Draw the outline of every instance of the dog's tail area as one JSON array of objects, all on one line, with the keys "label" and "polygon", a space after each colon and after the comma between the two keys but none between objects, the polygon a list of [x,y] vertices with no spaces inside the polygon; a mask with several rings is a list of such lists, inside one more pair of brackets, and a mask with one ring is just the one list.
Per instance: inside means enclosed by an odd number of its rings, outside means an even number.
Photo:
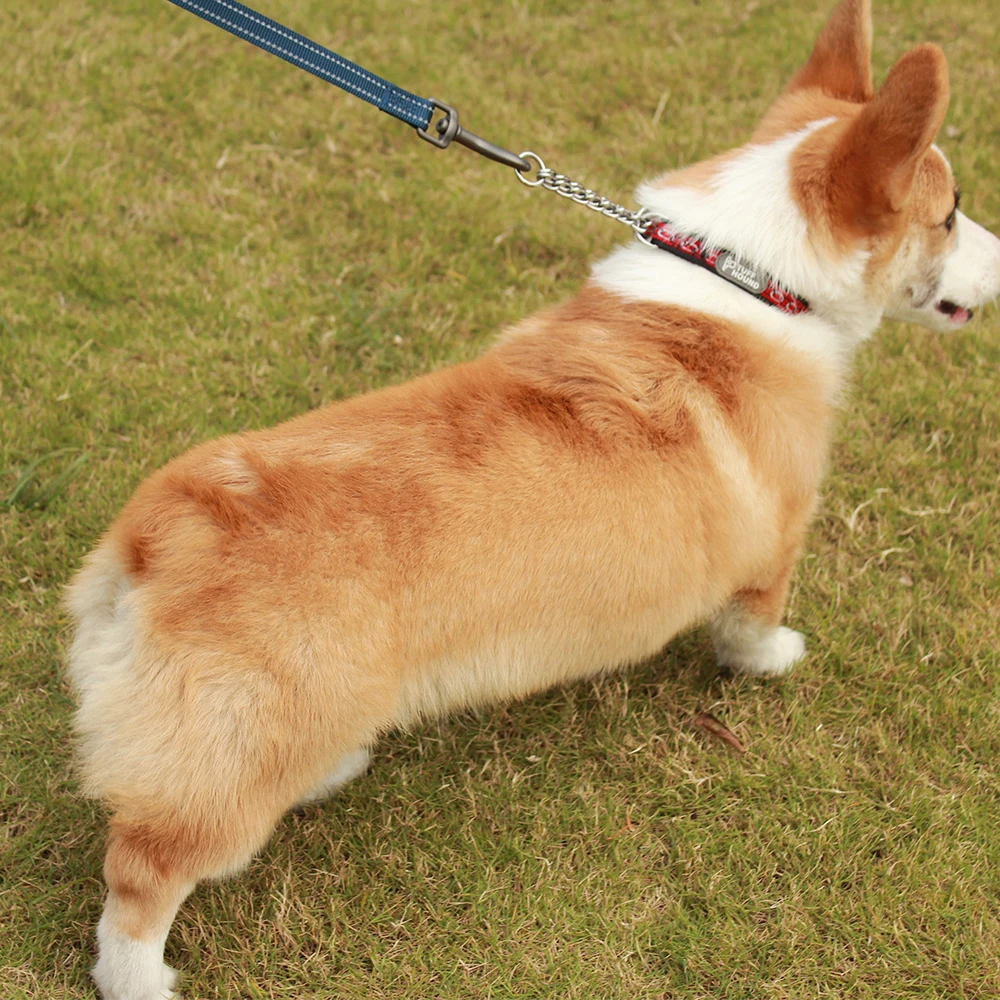
[{"label": "dog's tail area", "polygon": [[287,760],[298,737],[289,723],[278,671],[250,661],[219,639],[210,643],[184,631],[161,633],[154,619],[156,605],[164,601],[161,582],[129,578],[111,541],[105,540],[91,555],[67,591],[66,604],[77,625],[68,658],[68,675],[76,691],[79,707],[75,718],[83,792],[109,803],[116,815],[140,818],[182,811],[193,826],[214,825],[219,813],[246,808],[261,797],[274,797],[271,808],[279,807],[278,777],[297,785],[314,776],[295,774],[303,762]]},{"label": "dog's tail area", "polygon": [[69,653],[69,676],[75,687],[80,690],[88,672],[88,665],[98,653],[101,638],[113,625],[124,599],[132,588],[108,541],[104,542],[88,556],[83,566],[68,587],[64,596],[64,603],[76,626],[76,635]]},{"label": "dog's tail area", "polygon": [[[79,757],[81,784],[86,795],[107,799],[116,807],[129,804],[129,783],[140,796],[149,792],[150,775],[143,772],[144,744],[157,737],[150,730],[151,701],[161,692],[143,690],[142,675],[148,673],[141,654],[141,611],[138,590],[125,572],[110,541],[106,538],[90,556],[65,593],[64,603],[75,623],[75,634],[68,653],[67,674],[77,696],[79,706],[74,725],[80,738]],[[136,776],[134,781],[127,780],[128,773]]]},{"label": "dog's tail area", "polygon": [[107,538],[91,553],[65,593],[64,603],[74,622],[75,634],[68,652],[67,673],[80,704],[74,724],[82,740],[80,759],[83,789],[88,795],[100,797],[103,793],[102,784],[94,770],[95,743],[99,743],[99,724],[103,719],[113,725],[103,711],[107,706],[115,716],[114,704],[121,703],[122,682],[129,676],[135,653],[134,589]]}]

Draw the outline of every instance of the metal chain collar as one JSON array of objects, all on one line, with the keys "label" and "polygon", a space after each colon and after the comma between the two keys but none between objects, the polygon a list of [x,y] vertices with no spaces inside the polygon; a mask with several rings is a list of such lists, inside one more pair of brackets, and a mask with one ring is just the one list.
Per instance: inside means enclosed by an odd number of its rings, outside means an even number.
[{"label": "metal chain collar", "polygon": [[537,154],[527,151],[521,154],[521,159],[537,166],[534,177],[526,176],[527,171],[517,170],[518,179],[528,187],[543,187],[614,220],[629,226],[639,242],[667,252],[716,274],[762,301],[788,315],[797,315],[811,311],[808,301],[790,291],[763,269],[729,251],[708,245],[703,239],[676,229],[671,223],[645,209],[632,211],[559,173],[548,169]]},{"label": "metal chain collar", "polygon": [[648,242],[644,237],[644,233],[652,222],[659,220],[646,209],[633,211],[584,186],[564,175],[549,169],[538,155],[530,151],[520,153],[522,159],[534,162],[538,166],[534,178],[527,178],[524,172],[516,171],[516,175],[520,182],[530,187],[543,187],[614,220],[630,226],[641,241]]}]

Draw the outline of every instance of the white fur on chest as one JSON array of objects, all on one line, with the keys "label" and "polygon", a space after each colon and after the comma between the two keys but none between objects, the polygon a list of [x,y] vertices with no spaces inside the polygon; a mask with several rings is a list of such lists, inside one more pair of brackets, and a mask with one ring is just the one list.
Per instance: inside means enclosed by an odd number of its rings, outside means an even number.
[{"label": "white fur on chest", "polygon": [[849,359],[840,338],[828,322],[813,314],[789,315],[759,300],[717,275],[655,248],[637,242],[620,247],[594,267],[592,276],[597,284],[630,300],[661,303],[703,313],[742,325],[765,337],[816,358],[840,377]]}]

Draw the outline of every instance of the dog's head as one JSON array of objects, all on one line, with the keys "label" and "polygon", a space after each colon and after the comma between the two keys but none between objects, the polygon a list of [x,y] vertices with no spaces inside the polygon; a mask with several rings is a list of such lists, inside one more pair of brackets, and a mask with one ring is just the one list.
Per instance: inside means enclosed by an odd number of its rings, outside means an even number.
[{"label": "dog's head", "polygon": [[865,282],[870,295],[891,316],[945,331],[961,326],[970,319],[974,308],[1000,294],[1000,241],[959,211],[959,192],[948,160],[934,144],[949,103],[948,67],[943,51],[929,43],[907,51],[894,66],[877,94],[872,85],[870,0],[842,0],[817,42],[811,57],[761,123],[758,138],[828,120],[798,147],[792,163],[793,192],[816,237],[849,254],[861,248],[868,254]]},{"label": "dog's head", "polygon": [[957,329],[970,319],[974,309],[1000,294],[1000,240],[958,211],[959,194],[949,161],[934,143],[949,103],[948,67],[943,51],[933,44],[921,44],[902,55],[877,93],[872,83],[870,0],[842,0],[818,39],[812,54],[765,116],[746,147],[667,176],[640,191],[640,199],[652,209],[678,221],[769,266],[782,281],[814,302],[818,311],[864,337],[884,314],[942,331]]}]

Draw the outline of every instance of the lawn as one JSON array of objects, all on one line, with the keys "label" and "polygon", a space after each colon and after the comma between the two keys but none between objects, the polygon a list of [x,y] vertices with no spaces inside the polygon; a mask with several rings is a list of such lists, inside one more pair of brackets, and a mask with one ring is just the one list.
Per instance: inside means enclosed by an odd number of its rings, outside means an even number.
[{"label": "lawn", "polygon": [[[859,354],[818,516],[795,578],[788,622],[807,634],[811,654],[788,679],[767,683],[718,675],[704,630],[680,637],[653,661],[617,675],[385,738],[368,775],[331,801],[287,818],[263,854],[237,880],[201,887],[182,908],[166,949],[189,998],[671,998],[984,998],[1000,995],[1000,537],[1000,315],[992,306],[970,327],[948,338],[889,323]],[[225,432],[265,426],[310,408],[477,355],[503,325],[573,293],[595,259],[628,235],[623,227],[517,182],[513,172],[456,147],[440,153],[380,112],[159,0],[4,0],[0,111],[0,998],[93,997],[88,972],[102,893],[103,809],[79,796],[73,774],[61,588],[142,477],[191,444]],[[738,144],[807,53],[833,1],[646,0],[404,4],[387,0],[269,0],[264,11],[411,89],[457,104],[467,127],[624,201],[641,179]],[[953,99],[942,143],[963,186],[963,210],[1000,230],[1000,37],[995,0],[876,1],[876,77],[912,43],[936,40],[950,56]],[[690,725],[698,709],[712,711],[747,745],[745,756]]]}]

